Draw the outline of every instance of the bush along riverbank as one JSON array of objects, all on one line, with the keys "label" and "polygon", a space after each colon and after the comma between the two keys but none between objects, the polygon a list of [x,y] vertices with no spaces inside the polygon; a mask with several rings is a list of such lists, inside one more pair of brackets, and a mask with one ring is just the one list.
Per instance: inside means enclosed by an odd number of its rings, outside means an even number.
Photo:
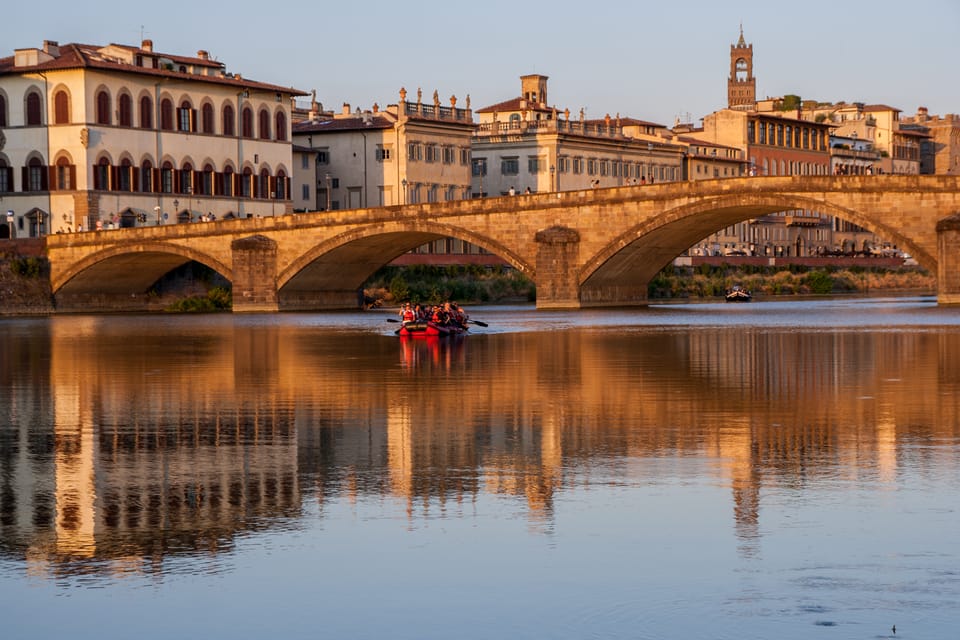
[{"label": "bush along riverbank", "polygon": [[12,253],[0,254],[0,315],[40,315],[52,313],[54,309],[52,292],[50,287],[49,264],[46,259],[39,257],[27,257]]},{"label": "bush along riverbank", "polygon": [[531,302],[535,301],[535,287],[532,281],[516,270],[505,267],[489,267],[476,265],[462,266],[439,266],[418,265],[406,267],[382,267],[363,284],[366,306],[394,305],[407,301],[424,304],[437,304],[450,300],[471,304],[486,303]]},{"label": "bush along riverbank", "polygon": [[667,267],[650,282],[648,293],[649,299],[692,298],[720,298],[734,285],[738,285],[760,296],[856,294],[881,291],[886,292],[905,292],[934,293],[936,289],[936,277],[919,267],[881,268],[873,267],[813,268],[796,265],[785,267],[766,267],[734,266],[724,264],[718,265],[700,265],[696,267]]}]

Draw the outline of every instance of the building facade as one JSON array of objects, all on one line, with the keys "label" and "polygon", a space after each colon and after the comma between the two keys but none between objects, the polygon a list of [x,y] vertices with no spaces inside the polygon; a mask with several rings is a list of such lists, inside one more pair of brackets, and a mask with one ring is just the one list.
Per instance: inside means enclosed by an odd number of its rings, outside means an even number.
[{"label": "building facade", "polygon": [[150,39],[137,46],[114,44],[99,46],[45,42],[41,48],[17,49],[11,57],[0,59],[0,189],[7,215],[0,235],[17,237],[241,216],[280,215],[292,207],[289,195],[292,157],[291,128],[292,98],[303,94],[294,89],[244,79],[241,75],[229,73],[203,49],[193,57],[156,52]]},{"label": "building facade", "polygon": [[684,147],[675,141],[665,126],[640,120],[607,115],[601,120],[586,119],[583,110],[573,119],[568,108],[562,111],[548,104],[547,76],[534,74],[521,76],[521,96],[477,110],[478,126],[473,141],[473,197],[497,196],[528,192],[564,191],[682,180]]}]

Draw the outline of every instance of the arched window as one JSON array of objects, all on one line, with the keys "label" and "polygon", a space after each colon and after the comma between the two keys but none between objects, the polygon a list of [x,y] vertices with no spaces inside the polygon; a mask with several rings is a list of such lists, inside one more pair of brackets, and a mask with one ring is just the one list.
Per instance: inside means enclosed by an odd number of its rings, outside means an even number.
[{"label": "arched window", "polygon": [[62,191],[73,190],[75,183],[75,166],[70,164],[69,158],[61,157],[56,162],[56,189]]},{"label": "arched window", "polygon": [[121,164],[117,173],[117,183],[115,186],[116,190],[127,192],[132,191],[132,175],[133,167],[131,161],[125,158],[121,162]]},{"label": "arched window", "polygon": [[185,163],[180,171],[180,179],[179,181],[180,193],[187,194],[193,193],[193,168],[191,163]]},{"label": "arched window", "polygon": [[10,193],[13,189],[13,171],[12,167],[8,166],[6,160],[0,158],[0,193]]},{"label": "arched window", "polygon": [[287,197],[287,179],[284,171],[279,169],[276,179],[275,198],[279,200],[285,200]]},{"label": "arched window", "polygon": [[148,160],[144,160],[141,165],[140,172],[140,192],[150,193],[154,191],[154,177],[152,163]]},{"label": "arched window", "polygon": [[235,112],[232,106],[228,104],[224,106],[223,110],[222,119],[223,119],[222,132],[224,136],[236,136],[235,121]]},{"label": "arched window", "polygon": [[213,106],[208,103],[204,103],[201,109],[201,119],[202,133],[209,134],[214,134],[214,113]]},{"label": "arched window", "polygon": [[46,191],[48,187],[47,181],[48,173],[40,158],[34,157],[29,160],[26,170],[26,178],[24,191],[36,192],[37,191]]},{"label": "arched window", "polygon": [[96,124],[108,125],[111,124],[110,111],[110,96],[105,90],[101,90],[96,95]]},{"label": "arched window", "polygon": [[287,129],[285,113],[282,111],[277,111],[275,119],[275,136],[276,140],[285,141],[287,138]]},{"label": "arched window", "polygon": [[160,172],[160,191],[163,193],[173,193],[174,190],[173,165],[168,161],[163,163]]},{"label": "arched window", "polygon": [[173,130],[173,104],[170,100],[165,98],[161,101],[160,110],[160,129],[170,131],[168,130]]},{"label": "arched window", "polygon": [[263,108],[259,113],[259,139],[270,140],[270,117],[268,111]]},{"label": "arched window", "polygon": [[69,97],[66,91],[62,90],[58,90],[54,96],[54,124],[67,124],[70,122]]},{"label": "arched window", "polygon": [[520,126],[521,119],[519,114],[514,113],[510,116],[509,120],[509,124],[510,128],[519,128]]},{"label": "arched window", "polygon": [[199,183],[197,186],[197,193],[201,195],[213,195],[213,188],[214,168],[209,164],[205,164],[202,172],[200,175]]},{"label": "arched window", "polygon": [[196,131],[196,112],[188,101],[183,101],[177,111],[177,130],[183,132],[191,132]]},{"label": "arched window", "polygon": [[153,128],[153,106],[151,98],[148,96],[142,96],[140,100],[140,128],[147,129]]},{"label": "arched window", "polygon": [[267,199],[272,196],[270,186],[270,178],[269,173],[266,169],[262,169],[258,177],[258,181],[256,193],[257,197]]},{"label": "arched window", "polygon": [[97,190],[110,190],[110,165],[109,161],[106,157],[102,157],[93,167],[94,189]]},{"label": "arched window", "polygon": [[253,117],[252,110],[248,107],[244,107],[241,114],[241,133],[242,137],[249,138],[253,138]]},{"label": "arched window", "polygon": [[0,127],[4,127],[8,126],[7,113],[7,106],[6,97],[0,93]]},{"label": "arched window", "polygon": [[221,181],[220,194],[226,196],[232,196],[234,192],[234,183],[235,175],[232,167],[226,166],[221,176]]},{"label": "arched window", "polygon": [[132,100],[129,94],[123,93],[118,98],[118,124],[123,127],[131,127],[133,122],[132,113]]},{"label": "arched window", "polygon": [[240,183],[240,193],[241,197],[250,198],[251,196],[253,184],[253,171],[248,167],[243,169],[243,171]]},{"label": "arched window", "polygon": [[39,93],[31,92],[26,97],[26,115],[25,124],[28,126],[37,126],[42,124],[41,100]]}]

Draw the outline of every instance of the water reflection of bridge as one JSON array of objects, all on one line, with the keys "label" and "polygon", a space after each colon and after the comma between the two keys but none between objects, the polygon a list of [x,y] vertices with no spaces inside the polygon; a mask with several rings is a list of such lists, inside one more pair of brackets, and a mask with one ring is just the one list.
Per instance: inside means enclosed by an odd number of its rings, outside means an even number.
[{"label": "water reflection of bridge", "polygon": [[[3,430],[0,523],[3,549],[42,565],[90,557],[144,570],[167,554],[229,548],[234,535],[303,513],[304,501],[354,500],[364,496],[391,497],[403,503],[412,522],[434,509],[456,509],[482,495],[519,497],[536,527],[552,523],[556,494],[589,485],[656,480],[644,461],[701,457],[716,460],[718,478],[731,488],[734,523],[745,554],[755,548],[761,488],[874,469],[893,477],[902,440],[957,436],[960,336],[942,333],[780,332],[704,329],[693,332],[582,333],[568,332],[477,337],[458,350],[430,351],[411,372],[393,340],[361,336],[364,348],[348,339],[266,326],[235,327],[231,333],[194,331],[173,347],[163,335],[131,355],[123,333],[108,338],[94,326],[79,329],[73,320],[54,323],[46,354],[18,349],[15,338],[0,339],[11,360],[2,383],[12,391],[8,429]],[[189,354],[189,366],[168,364],[170,349]]]}]

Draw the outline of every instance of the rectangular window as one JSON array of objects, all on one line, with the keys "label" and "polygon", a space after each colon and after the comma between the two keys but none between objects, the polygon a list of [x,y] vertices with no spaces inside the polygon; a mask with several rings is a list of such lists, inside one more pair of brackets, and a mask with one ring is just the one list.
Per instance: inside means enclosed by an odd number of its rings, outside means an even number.
[{"label": "rectangular window", "polygon": [[597,164],[596,160],[591,158],[587,160],[587,171],[588,175],[596,175],[597,171]]},{"label": "rectangular window", "polygon": [[309,169],[309,157],[307,154],[303,154],[301,158],[301,168],[304,169]]},{"label": "rectangular window", "polygon": [[377,145],[375,153],[376,161],[381,162],[390,160],[391,156],[391,148],[383,145]]},{"label": "rectangular window", "polygon": [[754,121],[748,121],[747,126],[747,140],[750,145],[756,143],[756,126]]},{"label": "rectangular window", "polygon": [[316,151],[316,163],[320,165],[326,165],[330,163],[330,158],[329,149],[325,148]]},{"label": "rectangular window", "polygon": [[605,176],[609,175],[609,162],[606,160],[601,160],[599,163],[600,176]]},{"label": "rectangular window", "polygon": [[518,175],[519,171],[519,161],[518,157],[505,157],[501,159],[501,175]]},{"label": "rectangular window", "polygon": [[11,168],[0,165],[0,193],[7,193],[11,191],[12,184],[11,179]]},{"label": "rectangular window", "polygon": [[[44,167],[40,166],[29,166],[28,171],[29,191],[40,191],[44,190],[43,183],[43,175]],[[105,165],[97,165],[98,167],[103,167],[104,173],[109,168]],[[100,184],[106,184],[105,180]]]},{"label": "rectangular window", "polygon": [[422,145],[416,142],[412,142],[407,144],[408,150],[408,161],[418,161],[422,160]]},{"label": "rectangular window", "polygon": [[436,144],[426,144],[425,147],[425,161],[429,163],[434,163],[440,160],[438,148]]},{"label": "rectangular window", "polygon": [[460,160],[460,165],[466,166],[470,164],[470,148],[459,148]]},{"label": "rectangular window", "polygon": [[310,186],[306,184],[305,184],[303,185],[302,186],[302,200],[309,201],[310,199]]},{"label": "rectangular window", "polygon": [[578,175],[583,173],[583,157],[573,157],[572,167],[573,173]]},{"label": "rectangular window", "polygon": [[487,158],[474,158],[472,162],[472,176],[483,176],[487,175]]},{"label": "rectangular window", "polygon": [[544,161],[540,157],[536,156],[528,156],[528,173],[533,174],[539,173],[543,171],[543,167]]},{"label": "rectangular window", "polygon": [[451,146],[444,146],[442,150],[442,158],[443,164],[454,164],[456,156],[455,148]]}]

